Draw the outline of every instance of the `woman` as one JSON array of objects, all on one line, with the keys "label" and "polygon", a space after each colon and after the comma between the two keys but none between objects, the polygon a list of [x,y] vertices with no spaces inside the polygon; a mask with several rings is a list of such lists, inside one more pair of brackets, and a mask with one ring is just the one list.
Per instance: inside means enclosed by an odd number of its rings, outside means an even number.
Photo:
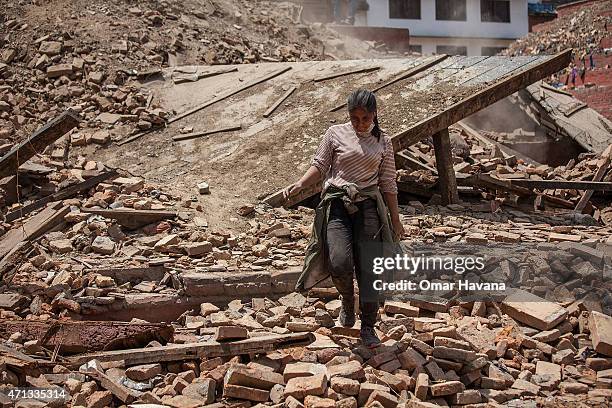
[{"label": "woman", "polygon": [[330,275],[342,298],[342,304],[339,321],[342,326],[353,327],[355,320],[353,273],[356,274],[360,293],[359,298],[361,325],[360,333],[363,345],[375,347],[381,344],[374,330],[378,309],[378,297],[373,287],[374,275],[372,271],[373,258],[383,254],[383,242],[391,243],[403,237],[404,230],[399,217],[394,154],[390,138],[382,133],[378,123],[375,94],[359,88],[348,97],[348,110],[350,122],[332,126],[328,129],[317,151],[310,167],[298,182],[284,190],[285,198],[296,194],[324,178],[322,198],[316,212],[311,239],[306,254],[303,272],[295,289],[302,291],[310,289]]}]

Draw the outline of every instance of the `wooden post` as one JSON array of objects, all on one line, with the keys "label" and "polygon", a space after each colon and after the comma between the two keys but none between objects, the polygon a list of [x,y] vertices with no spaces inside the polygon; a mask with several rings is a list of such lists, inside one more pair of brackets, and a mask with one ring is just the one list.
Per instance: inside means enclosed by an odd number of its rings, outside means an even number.
[{"label": "wooden post", "polygon": [[433,135],[434,149],[435,149],[436,165],[439,177],[439,185],[443,205],[454,204],[459,202],[457,183],[453,166],[450,139],[448,129],[446,128]]}]

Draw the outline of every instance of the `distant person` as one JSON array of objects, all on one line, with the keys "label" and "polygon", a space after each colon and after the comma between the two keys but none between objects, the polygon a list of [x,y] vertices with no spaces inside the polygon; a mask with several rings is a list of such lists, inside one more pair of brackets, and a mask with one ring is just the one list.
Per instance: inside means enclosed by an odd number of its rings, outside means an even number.
[{"label": "distant person", "polygon": [[583,85],[585,84],[586,72],[586,64],[583,64],[582,68],[580,70],[580,77],[583,84]]},{"label": "distant person", "polygon": [[341,23],[353,25],[355,20],[356,9],[358,0],[348,0],[348,17],[344,18],[342,11],[342,4],[346,0],[333,0],[333,4],[334,20],[337,23]]},{"label": "distant person", "polygon": [[571,77],[572,87],[575,87],[576,83],[577,71],[576,67],[573,65],[571,69]]},{"label": "distant person", "polygon": [[593,52],[591,51],[589,55],[590,70],[591,69],[592,71],[595,67],[594,59],[593,56]]}]

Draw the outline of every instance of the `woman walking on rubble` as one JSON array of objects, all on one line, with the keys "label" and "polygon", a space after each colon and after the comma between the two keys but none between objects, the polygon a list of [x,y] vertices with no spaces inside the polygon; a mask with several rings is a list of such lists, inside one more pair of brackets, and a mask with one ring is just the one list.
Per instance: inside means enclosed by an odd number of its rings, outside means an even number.
[{"label": "woman walking on rubble", "polygon": [[342,326],[351,327],[355,324],[355,307],[353,276],[355,272],[359,289],[359,301],[361,324],[360,336],[363,344],[369,347],[377,347],[380,343],[374,329],[379,305],[377,294],[373,287],[374,275],[372,270],[374,257],[382,256],[383,243],[391,243],[400,239],[405,233],[399,218],[394,154],[390,138],[382,133],[378,123],[376,98],[372,92],[360,89],[353,92],[348,99],[349,122],[329,127],[321,142],[309,168],[299,181],[283,191],[285,198],[295,195],[324,178],[323,190],[320,203],[317,208],[310,242],[307,248],[303,272],[295,288],[301,291],[308,290],[325,279],[330,275],[342,298],[342,304],[339,321]]}]

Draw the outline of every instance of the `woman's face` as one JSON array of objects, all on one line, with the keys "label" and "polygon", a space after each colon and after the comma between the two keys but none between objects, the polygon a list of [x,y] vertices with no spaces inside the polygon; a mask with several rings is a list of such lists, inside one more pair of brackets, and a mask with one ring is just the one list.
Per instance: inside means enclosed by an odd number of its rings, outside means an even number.
[{"label": "woman's face", "polygon": [[350,120],[352,125],[357,132],[367,132],[374,119],[376,115],[376,112],[369,112],[365,109],[361,107],[358,107],[349,112]]}]

